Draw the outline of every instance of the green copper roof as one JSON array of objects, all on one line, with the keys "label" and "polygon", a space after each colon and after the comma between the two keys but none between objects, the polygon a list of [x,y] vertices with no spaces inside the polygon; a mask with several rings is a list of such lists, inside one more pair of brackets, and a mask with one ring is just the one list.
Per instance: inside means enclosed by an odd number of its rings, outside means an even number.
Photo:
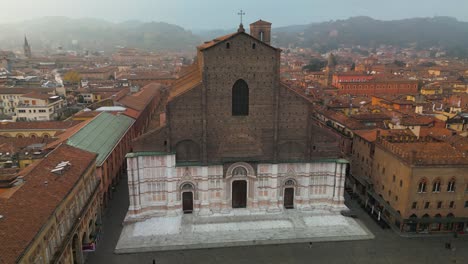
[{"label": "green copper roof", "polygon": [[100,114],[89,123],[68,139],[67,144],[74,147],[84,150],[99,154],[96,161],[97,166],[101,166],[119,141],[136,120],[123,115],[114,115],[104,112]]}]

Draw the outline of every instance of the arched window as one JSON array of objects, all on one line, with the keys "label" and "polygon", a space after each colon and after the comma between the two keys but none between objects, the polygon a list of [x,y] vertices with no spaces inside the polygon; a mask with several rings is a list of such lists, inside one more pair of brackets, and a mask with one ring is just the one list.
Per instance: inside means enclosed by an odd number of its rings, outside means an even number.
[{"label": "arched window", "polygon": [[226,49],[230,49],[230,43],[228,41],[226,44]]},{"label": "arched window", "polygon": [[247,116],[249,112],[249,89],[247,84],[244,80],[240,79],[236,81],[232,89],[232,115],[235,116]]},{"label": "arched window", "polygon": [[256,43],[253,43],[252,45],[252,49],[255,49],[256,47]]},{"label": "arched window", "polygon": [[440,187],[441,183],[439,179],[437,179],[433,184],[432,192],[440,192]]},{"label": "arched window", "polygon": [[451,179],[453,180],[450,180],[447,187],[447,191],[450,192],[454,192],[455,190],[455,179]]},{"label": "arched window", "polygon": [[426,180],[424,179],[420,181],[418,185],[418,193],[421,193],[426,192]]},{"label": "arched window", "polygon": [[259,36],[261,41],[265,40],[264,39],[264,32],[262,31],[261,30]]}]

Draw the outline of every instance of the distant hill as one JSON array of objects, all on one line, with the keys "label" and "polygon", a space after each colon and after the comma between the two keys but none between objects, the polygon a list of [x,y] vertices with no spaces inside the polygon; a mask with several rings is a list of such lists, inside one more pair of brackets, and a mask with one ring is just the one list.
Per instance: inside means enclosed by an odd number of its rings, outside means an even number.
[{"label": "distant hill", "polygon": [[[100,50],[109,51],[113,50],[118,46],[125,46],[153,50],[184,50],[193,51],[195,47],[204,41],[212,39],[218,36],[234,32],[237,29],[227,30],[198,30],[193,33],[179,26],[160,22],[143,22],[136,20],[114,23],[98,19],[74,19],[63,17],[46,17],[7,25],[0,25],[0,50],[22,47],[24,35],[26,34],[33,50],[49,49],[53,50],[62,45],[63,49],[84,50]],[[411,46],[420,48],[439,47],[445,48],[451,56],[468,58],[468,24],[449,17],[418,18],[389,21],[376,20],[369,17],[355,17],[344,20],[338,20],[319,23],[273,28],[273,45],[281,47],[309,47],[321,52],[325,52],[343,45],[359,45],[373,48],[382,44],[406,47]]]},{"label": "distant hill", "polygon": [[21,47],[23,43],[24,35],[26,35],[33,50],[40,50],[45,49],[54,50],[60,46],[66,49],[75,49],[103,50],[107,51],[112,50],[117,46],[130,46],[144,49],[159,50],[193,50],[195,46],[201,43],[201,39],[197,36],[179,26],[169,24],[161,22],[153,22],[145,23],[133,20],[120,23],[114,23],[103,20],[88,18],[90,19],[74,19],[63,17],[46,17],[38,19],[30,20],[14,24],[0,25],[0,49],[9,49]]},{"label": "distant hill", "polygon": [[284,47],[292,46],[299,47],[309,47],[324,51],[335,48],[343,44],[349,45],[351,44],[369,47],[376,47],[381,44],[392,45],[398,45],[403,47],[414,46],[419,48],[440,47],[446,48],[450,52],[452,56],[468,57],[468,23],[459,21],[454,18],[448,17],[416,18],[399,20],[387,21],[376,20],[369,17],[355,17],[344,20],[340,20],[304,25],[276,28],[273,33],[275,37],[276,45]]}]

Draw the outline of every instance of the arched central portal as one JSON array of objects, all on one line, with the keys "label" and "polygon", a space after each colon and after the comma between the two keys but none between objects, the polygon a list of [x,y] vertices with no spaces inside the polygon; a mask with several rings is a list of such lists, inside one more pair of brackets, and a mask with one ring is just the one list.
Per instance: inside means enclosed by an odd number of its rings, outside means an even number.
[{"label": "arched central portal", "polygon": [[247,181],[243,180],[237,180],[232,182],[232,208],[246,208],[247,202]]}]

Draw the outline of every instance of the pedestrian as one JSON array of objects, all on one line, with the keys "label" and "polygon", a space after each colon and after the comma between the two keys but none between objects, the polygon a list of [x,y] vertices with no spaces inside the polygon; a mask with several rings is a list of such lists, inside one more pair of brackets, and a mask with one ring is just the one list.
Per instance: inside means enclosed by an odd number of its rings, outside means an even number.
[{"label": "pedestrian", "polygon": [[309,249],[312,248],[312,242],[309,242]]}]

